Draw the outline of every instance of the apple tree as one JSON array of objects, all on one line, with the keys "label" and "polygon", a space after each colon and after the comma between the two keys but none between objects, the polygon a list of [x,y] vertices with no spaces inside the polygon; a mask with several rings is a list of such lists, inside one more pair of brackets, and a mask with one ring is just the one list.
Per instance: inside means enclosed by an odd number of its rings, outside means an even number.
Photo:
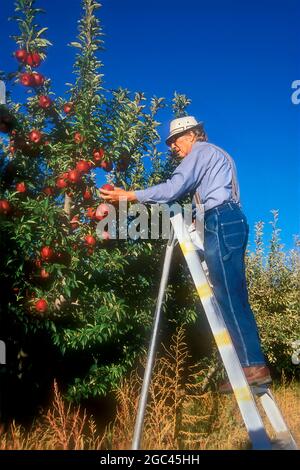
[{"label": "apple tree", "polygon": [[[105,208],[100,208],[99,181],[126,188],[138,189],[157,182],[169,174],[174,163],[168,155],[165,159],[157,147],[159,140],[157,114],[165,105],[164,99],[153,97],[149,103],[142,92],[131,93],[125,89],[108,90],[104,87],[101,61],[98,54],[103,50],[102,29],[96,11],[100,6],[95,0],[82,0],[83,12],[76,41],[70,44],[76,51],[73,73],[74,80],[69,85],[67,97],[56,96],[51,84],[51,77],[45,76],[42,71],[50,43],[45,36],[47,28],[39,26],[37,19],[41,11],[32,0],[16,0],[14,19],[18,22],[19,34],[14,37],[16,70],[0,77],[7,84],[7,104],[3,106],[0,118],[2,135],[0,149],[1,185],[0,189],[1,267],[0,281],[4,294],[1,298],[1,338],[8,344],[7,365],[0,378],[8,390],[18,390],[20,386],[27,387],[28,395],[36,397],[57,377],[69,398],[77,400],[107,393],[134,364],[144,345],[151,323],[163,246],[162,240],[111,240],[106,232],[100,239],[96,233],[97,222],[105,217]],[[176,95],[173,101],[174,113],[183,112],[188,101],[183,95]],[[23,91],[24,101],[20,104],[14,100],[15,88]],[[186,306],[184,314],[193,314]]]}]

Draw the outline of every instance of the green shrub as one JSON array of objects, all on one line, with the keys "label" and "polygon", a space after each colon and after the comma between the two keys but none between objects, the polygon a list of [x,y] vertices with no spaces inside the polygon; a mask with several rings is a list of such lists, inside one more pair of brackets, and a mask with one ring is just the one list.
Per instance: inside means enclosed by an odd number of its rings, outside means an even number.
[{"label": "green shrub", "polygon": [[278,372],[284,371],[289,374],[298,373],[299,369],[292,363],[291,358],[293,351],[292,342],[300,338],[300,266],[299,239],[295,239],[295,248],[289,251],[285,251],[283,246],[280,242],[280,229],[277,229],[278,211],[273,210],[272,232],[269,249],[266,255],[263,242],[263,236],[264,222],[258,222],[255,227],[256,232],[255,245],[255,251],[247,255],[246,260],[249,294],[251,305],[256,317],[261,337],[263,350],[270,364]]}]

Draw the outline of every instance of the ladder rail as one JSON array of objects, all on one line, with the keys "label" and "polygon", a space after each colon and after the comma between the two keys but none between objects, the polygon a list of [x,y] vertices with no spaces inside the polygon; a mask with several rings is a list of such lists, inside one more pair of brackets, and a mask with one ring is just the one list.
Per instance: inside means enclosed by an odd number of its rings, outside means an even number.
[{"label": "ladder rail", "polygon": [[[271,392],[267,386],[249,387],[247,380],[226,326],[220,309],[213,292],[213,287],[210,282],[208,270],[205,261],[199,257],[199,253],[203,251],[203,239],[198,232],[187,228],[180,213],[171,218],[171,233],[166,249],[160,285],[154,317],[153,327],[137,414],[132,445],[132,449],[136,450],[140,448],[151,377],[154,364],[162,305],[165,297],[165,291],[167,286],[171,262],[175,244],[179,242],[181,248],[209,323],[231,385],[244,422],[254,449],[263,449],[267,450],[278,449],[285,449],[292,450],[299,449],[281,413]],[[271,442],[256,404],[254,396],[258,396],[277,438],[276,442]]]},{"label": "ladder rail", "polygon": [[271,444],[251,391],[229,334],[218,305],[203,268],[195,247],[188,230],[184,223],[182,214],[178,213],[171,218],[171,222],[183,253],[209,323],[230,382],[242,416],[254,449],[271,449]]},{"label": "ladder rail", "polygon": [[138,408],[132,444],[132,450],[138,450],[140,447],[143,429],[145,414],[147,403],[152,372],[154,364],[155,354],[159,329],[159,325],[161,316],[161,311],[165,295],[165,291],[167,286],[172,256],[176,240],[174,235],[174,231],[171,229],[170,239],[167,245],[165,255],[161,279],[154,317],[153,328],[149,347],[141,393]]},{"label": "ladder rail", "polygon": [[276,403],[275,399],[270,389],[267,386],[263,393],[259,393],[260,402],[271,425],[276,434],[276,438],[280,447],[283,448],[283,447],[290,450],[297,450],[298,448],[297,444],[284,419],[281,413],[279,408]]}]

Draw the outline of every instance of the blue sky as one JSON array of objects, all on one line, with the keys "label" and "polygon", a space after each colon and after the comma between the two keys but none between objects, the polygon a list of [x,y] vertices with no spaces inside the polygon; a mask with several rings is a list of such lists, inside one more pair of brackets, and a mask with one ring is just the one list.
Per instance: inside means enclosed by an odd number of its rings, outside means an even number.
[{"label": "blue sky", "polygon": [[[122,86],[134,91],[144,91],[147,96],[164,96],[170,101],[174,91],[187,94],[192,100],[189,112],[204,121],[209,140],[226,149],[234,158],[238,169],[243,207],[253,232],[254,223],[260,220],[266,221],[266,240],[270,231],[271,209],[278,209],[282,241],[288,249],[293,246],[293,235],[299,233],[300,195],[300,105],[291,103],[292,81],[300,79],[300,39],[299,35],[300,13],[300,0],[254,0],[250,1],[232,0],[184,0],[152,0],[148,3],[137,0],[103,0],[99,14],[105,34],[105,50],[100,57],[104,63],[105,87],[112,88]],[[77,34],[76,23],[81,11],[80,0],[38,0],[36,5],[46,9],[47,15],[40,16],[40,23],[49,27],[48,36],[52,43],[47,59],[41,67],[41,72],[52,78],[55,91],[60,95],[66,88],[64,84],[72,79],[72,63],[75,49],[66,46]],[[14,43],[7,37],[15,32],[15,24],[6,20],[13,12],[13,0],[1,0],[0,21],[1,38],[0,69],[14,70],[15,62],[11,55],[15,48]],[[162,139],[166,137],[171,116],[167,111],[160,114]]]}]

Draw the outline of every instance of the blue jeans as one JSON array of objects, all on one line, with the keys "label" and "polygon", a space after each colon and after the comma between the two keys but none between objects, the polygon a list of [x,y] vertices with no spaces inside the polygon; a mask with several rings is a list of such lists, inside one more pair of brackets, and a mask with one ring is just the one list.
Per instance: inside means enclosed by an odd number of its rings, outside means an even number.
[{"label": "blue jeans", "polygon": [[246,281],[244,257],[248,239],[249,229],[246,218],[237,203],[227,202],[205,212],[204,247],[204,255],[208,268],[215,295],[242,366],[265,365],[265,361],[261,348],[256,322],[248,300],[248,295]]}]

